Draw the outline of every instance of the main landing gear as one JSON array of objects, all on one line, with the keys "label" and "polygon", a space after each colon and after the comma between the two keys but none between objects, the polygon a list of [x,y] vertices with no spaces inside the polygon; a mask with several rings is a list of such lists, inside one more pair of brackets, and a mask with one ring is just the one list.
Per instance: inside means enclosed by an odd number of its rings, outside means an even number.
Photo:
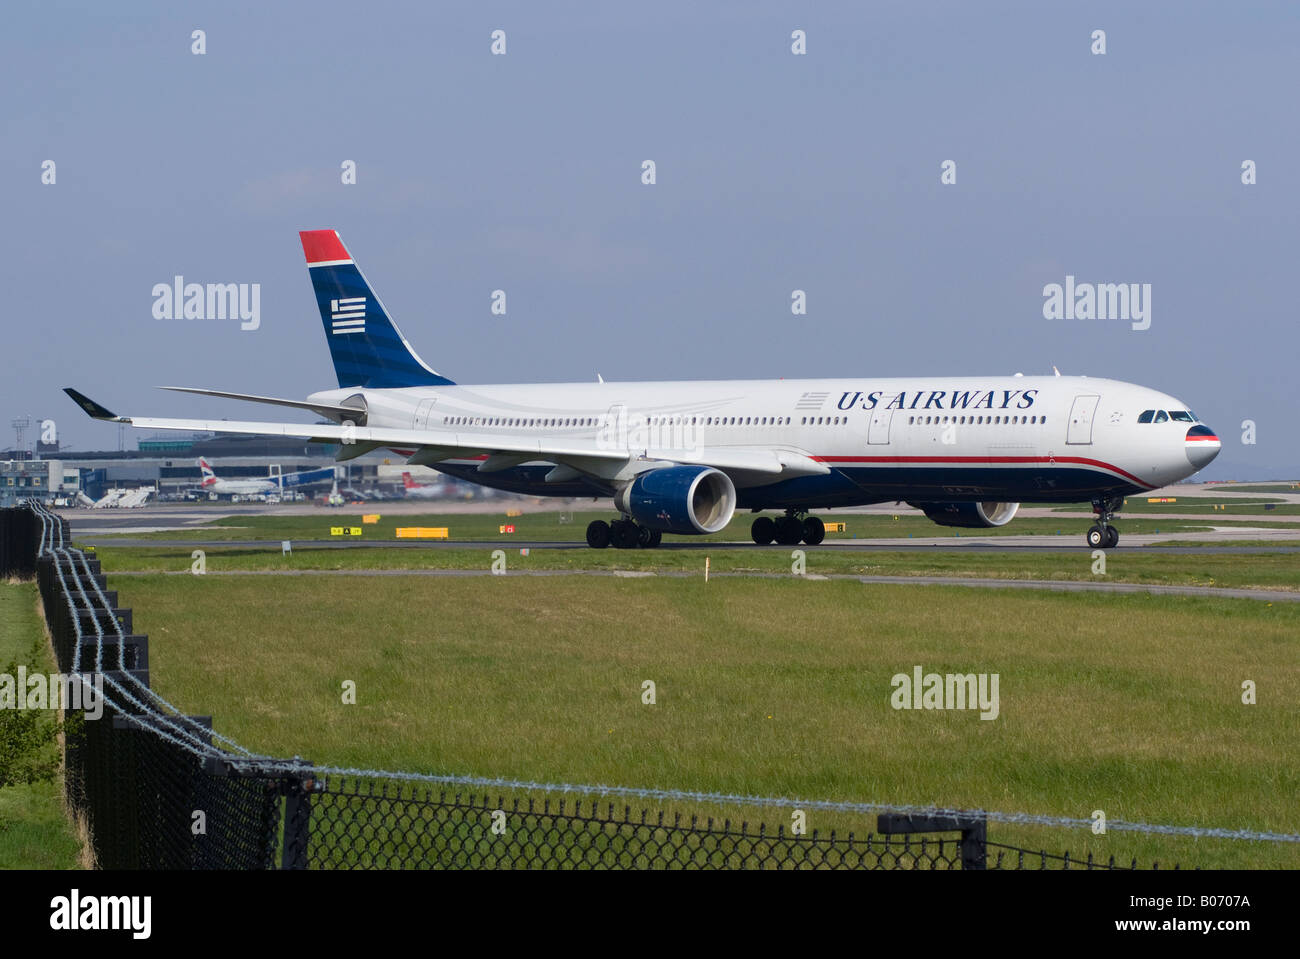
[{"label": "main landing gear", "polygon": [[792,546],[803,542],[809,545],[821,544],[825,536],[825,527],[823,521],[817,517],[807,515],[805,511],[789,509],[784,516],[775,519],[765,516],[760,516],[755,519],[751,527],[751,537],[757,545],[768,545],[775,542],[781,545]]},{"label": "main landing gear", "polygon": [[1089,528],[1086,537],[1088,546],[1095,549],[1109,549],[1117,546],[1119,539],[1119,534],[1116,528],[1110,525],[1110,521],[1119,510],[1123,502],[1122,498],[1103,499],[1093,500],[1093,510],[1098,516],[1098,523]]},{"label": "main landing gear", "polygon": [[653,548],[659,546],[662,538],[661,532],[641,526],[629,518],[625,517],[609,523],[601,520],[595,520],[588,525],[586,532],[587,543],[592,548],[601,549],[611,546],[622,549],[643,548]]}]

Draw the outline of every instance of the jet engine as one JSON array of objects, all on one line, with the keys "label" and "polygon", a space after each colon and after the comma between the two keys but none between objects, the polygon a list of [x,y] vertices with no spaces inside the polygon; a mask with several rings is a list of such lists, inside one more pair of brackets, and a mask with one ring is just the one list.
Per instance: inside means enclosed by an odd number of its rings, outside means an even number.
[{"label": "jet engine", "polygon": [[720,531],[731,521],[736,505],[736,493],[733,481],[724,473],[711,467],[683,465],[657,468],[641,474],[617,493],[614,500],[616,508],[634,518],[637,523],[652,530],[677,534],[704,534]]},{"label": "jet engine", "polygon": [[1018,510],[1020,503],[990,502],[965,502],[963,503],[909,503],[908,505],[923,511],[930,520],[941,526],[969,528],[984,528],[1001,527],[1010,522]]}]

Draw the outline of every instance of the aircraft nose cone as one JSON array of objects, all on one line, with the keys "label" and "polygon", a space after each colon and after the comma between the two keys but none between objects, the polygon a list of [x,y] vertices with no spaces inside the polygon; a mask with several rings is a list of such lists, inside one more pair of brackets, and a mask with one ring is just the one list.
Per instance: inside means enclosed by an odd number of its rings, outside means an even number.
[{"label": "aircraft nose cone", "polygon": [[1199,470],[1208,465],[1220,452],[1221,444],[1219,439],[1213,430],[1203,425],[1193,425],[1188,429],[1185,440],[1185,448],[1187,459],[1194,469]]}]

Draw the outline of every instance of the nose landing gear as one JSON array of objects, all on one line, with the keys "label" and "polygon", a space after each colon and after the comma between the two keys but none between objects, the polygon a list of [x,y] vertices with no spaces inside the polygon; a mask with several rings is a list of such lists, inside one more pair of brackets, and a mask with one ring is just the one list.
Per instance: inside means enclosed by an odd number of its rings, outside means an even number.
[{"label": "nose landing gear", "polygon": [[1119,534],[1116,528],[1110,525],[1110,521],[1119,510],[1123,503],[1123,498],[1114,497],[1104,500],[1100,499],[1092,501],[1093,509],[1098,516],[1098,522],[1089,528],[1086,537],[1088,546],[1095,549],[1109,549],[1117,546],[1119,539]]}]

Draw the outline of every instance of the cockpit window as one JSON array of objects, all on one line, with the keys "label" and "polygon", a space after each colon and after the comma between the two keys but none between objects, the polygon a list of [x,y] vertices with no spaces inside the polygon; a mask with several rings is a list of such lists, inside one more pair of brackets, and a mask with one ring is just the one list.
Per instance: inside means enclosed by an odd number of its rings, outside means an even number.
[{"label": "cockpit window", "polygon": [[1168,421],[1169,417],[1166,411],[1161,410],[1156,413],[1154,423],[1163,423]]},{"label": "cockpit window", "polygon": [[1170,419],[1177,422],[1195,422],[1195,417],[1188,411],[1174,410],[1169,413]]},{"label": "cockpit window", "polygon": [[1140,424],[1147,424],[1152,422],[1155,412],[1154,410],[1145,410],[1139,416],[1137,422]]}]

